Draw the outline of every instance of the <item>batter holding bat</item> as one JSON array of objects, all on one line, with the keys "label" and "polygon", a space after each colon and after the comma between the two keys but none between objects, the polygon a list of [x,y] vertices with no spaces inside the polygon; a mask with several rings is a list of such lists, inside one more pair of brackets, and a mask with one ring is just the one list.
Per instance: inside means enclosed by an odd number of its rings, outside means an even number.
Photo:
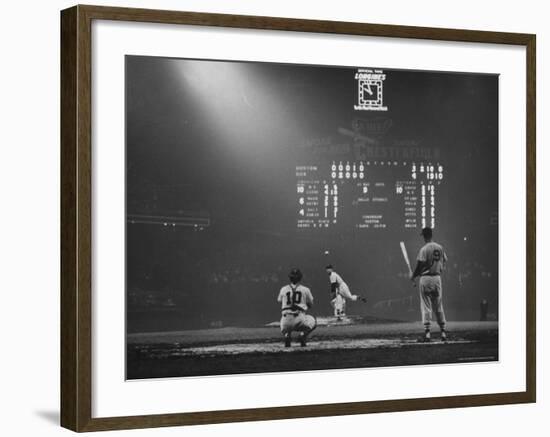
[{"label": "batter holding bat", "polygon": [[[425,244],[420,250],[417,259],[417,264],[414,271],[411,275],[411,279],[414,284],[415,278],[420,277],[418,283],[420,296],[422,319],[425,331],[422,341],[428,342],[432,340],[430,331],[432,319],[432,314],[434,313],[441,332],[441,340],[446,342],[447,338],[445,327],[446,321],[443,307],[441,274],[443,272],[447,257],[442,246],[433,241],[433,232],[431,228],[427,227],[423,229],[421,234],[424,238]],[[406,261],[408,261],[405,250]],[[402,249],[404,248],[404,244],[402,244]]]}]

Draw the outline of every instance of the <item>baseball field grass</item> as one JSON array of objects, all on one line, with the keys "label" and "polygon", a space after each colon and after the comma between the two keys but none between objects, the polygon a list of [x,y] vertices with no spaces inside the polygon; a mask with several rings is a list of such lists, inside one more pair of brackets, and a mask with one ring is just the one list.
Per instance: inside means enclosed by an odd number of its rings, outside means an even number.
[{"label": "baseball field grass", "polygon": [[421,365],[498,361],[498,322],[450,322],[447,328],[449,334],[447,342],[440,342],[438,328],[432,329],[432,341],[428,343],[417,342],[422,333],[421,323],[384,323],[330,324],[318,327],[312,334],[306,347],[301,347],[296,340],[289,349],[284,347],[279,329],[275,326],[249,327],[238,327],[150,333],[136,333],[127,335],[127,379],[137,379],[274,372]]}]

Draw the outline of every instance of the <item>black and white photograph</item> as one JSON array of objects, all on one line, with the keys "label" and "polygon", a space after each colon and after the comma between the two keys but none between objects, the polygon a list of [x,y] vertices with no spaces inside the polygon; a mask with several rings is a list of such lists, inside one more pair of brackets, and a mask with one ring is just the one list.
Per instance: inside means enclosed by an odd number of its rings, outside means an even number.
[{"label": "black and white photograph", "polygon": [[126,183],[126,379],[138,379],[259,373],[490,362],[499,360],[499,75],[474,72],[404,70],[364,66],[311,65],[127,55],[125,59]]}]

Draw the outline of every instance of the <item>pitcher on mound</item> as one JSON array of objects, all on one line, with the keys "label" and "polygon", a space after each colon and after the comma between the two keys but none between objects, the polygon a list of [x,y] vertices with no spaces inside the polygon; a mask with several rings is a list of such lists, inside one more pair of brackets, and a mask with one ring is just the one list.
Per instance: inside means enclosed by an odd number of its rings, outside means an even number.
[{"label": "pitcher on mound", "polygon": [[339,274],[335,272],[333,266],[330,264],[326,266],[326,270],[329,276],[329,280],[331,287],[331,294],[332,298],[331,302],[335,311],[335,316],[339,319],[345,316],[345,298],[354,301],[359,300],[366,303],[366,298],[356,294],[352,294],[348,286]]}]

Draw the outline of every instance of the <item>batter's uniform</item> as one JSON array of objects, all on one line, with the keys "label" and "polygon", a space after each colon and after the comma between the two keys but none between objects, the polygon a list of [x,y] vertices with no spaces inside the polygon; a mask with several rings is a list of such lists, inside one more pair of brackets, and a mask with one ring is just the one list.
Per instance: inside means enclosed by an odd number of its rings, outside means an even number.
[{"label": "batter's uniform", "polygon": [[420,301],[421,307],[422,321],[426,328],[430,328],[433,313],[439,325],[443,330],[446,322],[443,306],[442,297],[442,286],[441,277],[447,257],[442,246],[434,242],[428,242],[420,249],[417,260],[423,262],[424,268],[420,274],[419,283]]},{"label": "batter's uniform", "polygon": [[316,327],[316,320],[313,316],[306,313],[308,306],[313,304],[313,297],[309,288],[299,284],[290,284],[281,288],[277,301],[281,302],[282,314],[280,325],[282,334],[289,334],[294,331],[308,333]]},{"label": "batter's uniform", "polygon": [[347,284],[343,280],[340,275],[335,272],[330,272],[329,279],[331,284],[337,284],[337,293],[343,297],[349,299],[353,301],[357,301],[358,297],[357,295],[353,295],[350,290]]}]

